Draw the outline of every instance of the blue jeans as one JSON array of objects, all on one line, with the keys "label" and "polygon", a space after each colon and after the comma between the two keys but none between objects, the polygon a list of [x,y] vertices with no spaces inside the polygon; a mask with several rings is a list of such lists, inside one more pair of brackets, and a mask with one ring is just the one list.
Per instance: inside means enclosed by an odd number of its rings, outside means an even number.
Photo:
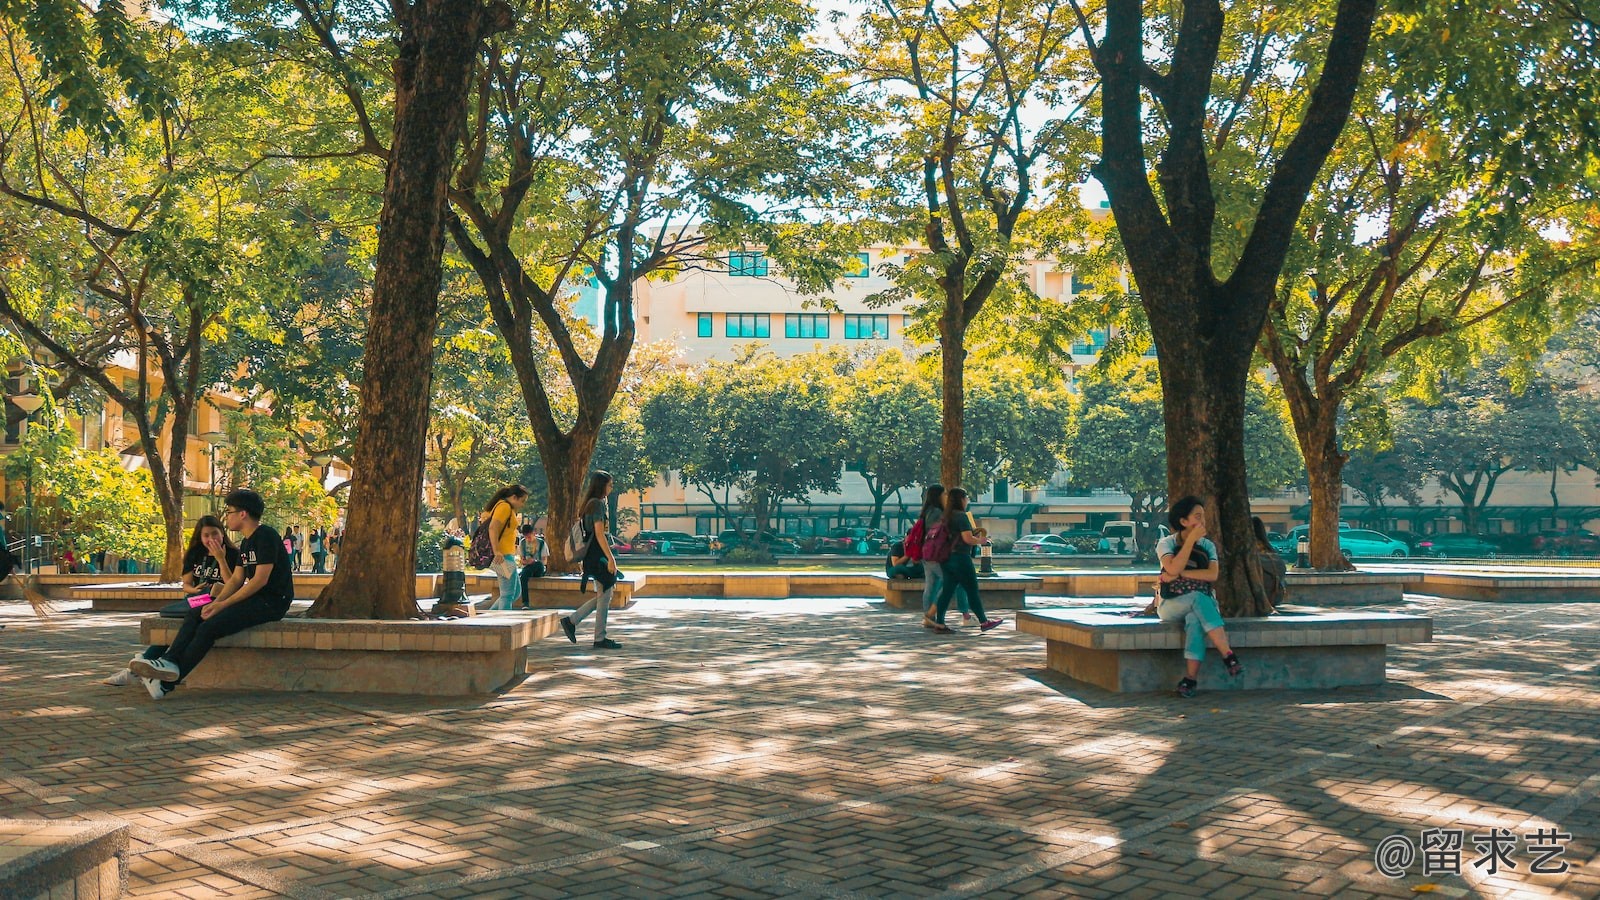
[{"label": "blue jeans", "polygon": [[1175,598],[1162,598],[1156,608],[1161,621],[1169,623],[1184,621],[1186,636],[1184,655],[1187,660],[1203,660],[1206,647],[1206,633],[1214,629],[1223,627],[1224,623],[1213,595],[1201,592],[1190,592]]},{"label": "blue jeans", "polygon": [[510,610],[520,597],[521,589],[520,573],[513,554],[505,554],[498,559],[492,567],[498,579],[499,596],[493,608],[497,610]]}]

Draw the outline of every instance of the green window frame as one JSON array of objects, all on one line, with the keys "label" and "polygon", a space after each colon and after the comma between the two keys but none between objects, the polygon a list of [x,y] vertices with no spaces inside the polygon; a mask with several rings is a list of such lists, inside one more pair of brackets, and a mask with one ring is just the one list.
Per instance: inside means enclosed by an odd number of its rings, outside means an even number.
[{"label": "green window frame", "polygon": [[763,313],[727,313],[725,317],[725,336],[732,338],[770,338],[770,315]]},{"label": "green window frame", "polygon": [[766,277],[769,273],[769,264],[765,251],[735,251],[729,253],[728,262],[728,272],[731,277]]},{"label": "green window frame", "polygon": [[697,337],[702,338],[708,338],[713,336],[713,314],[706,312],[697,313]]},{"label": "green window frame", "polygon": [[785,337],[791,339],[827,339],[830,334],[829,316],[825,314],[785,314]]},{"label": "green window frame", "polygon": [[888,340],[890,336],[889,316],[885,315],[845,315],[844,338],[852,340]]}]

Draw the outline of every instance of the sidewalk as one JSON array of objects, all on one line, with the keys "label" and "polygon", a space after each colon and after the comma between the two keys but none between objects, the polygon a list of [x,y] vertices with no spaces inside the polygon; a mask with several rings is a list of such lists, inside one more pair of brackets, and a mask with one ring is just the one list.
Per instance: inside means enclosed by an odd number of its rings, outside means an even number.
[{"label": "sidewalk", "polygon": [[[41,623],[15,603],[0,606],[0,818],[119,818],[133,824],[131,897],[619,897],[1409,896],[1424,883],[1443,896],[1600,896],[1600,633],[1595,605],[1503,606],[1417,598],[1411,608],[1436,615],[1436,643],[1391,649],[1391,685],[1378,689],[1206,696],[1114,695],[1075,685],[1044,670],[1043,642],[1011,630],[940,638],[863,600],[711,601],[652,599],[611,617],[622,651],[600,655],[555,637],[538,646],[528,680],[504,696],[450,704],[355,695],[260,695],[182,690],[156,704],[139,689],[95,684],[135,652],[136,616],[65,613]],[[1422,854],[1393,880],[1375,870],[1373,848],[1392,834],[1417,842],[1421,828],[1463,829],[1462,876],[1424,875]],[[1521,841],[1507,855],[1517,870],[1485,876],[1472,836],[1499,826],[1519,835],[1554,826],[1565,832],[1566,875],[1529,875],[1534,855]]]}]

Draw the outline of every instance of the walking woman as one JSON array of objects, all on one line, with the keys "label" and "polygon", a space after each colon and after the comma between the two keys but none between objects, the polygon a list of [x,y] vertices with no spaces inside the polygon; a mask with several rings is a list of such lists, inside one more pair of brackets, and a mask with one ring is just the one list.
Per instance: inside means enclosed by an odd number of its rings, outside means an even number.
[{"label": "walking woman", "polygon": [[[912,558],[923,566],[925,584],[923,594],[924,623],[931,627],[934,607],[943,576],[943,563],[925,558],[920,544]],[[919,520],[921,524],[921,538],[924,543],[928,535],[944,518],[945,489],[940,483],[933,483],[926,486]],[[962,589],[957,602],[965,624],[970,624],[972,618],[966,592]]]},{"label": "walking woman", "polygon": [[520,590],[519,568],[516,564],[516,546],[518,538],[518,513],[526,502],[529,492],[521,484],[512,484],[497,491],[484,507],[483,520],[479,527],[488,527],[495,560],[490,567],[498,577],[499,595],[494,608],[498,610],[510,610],[517,600]]},{"label": "walking woman", "polygon": [[595,615],[593,647],[597,649],[619,649],[623,645],[606,637],[607,618],[614,588],[618,579],[618,569],[609,540],[606,500],[612,488],[612,476],[606,471],[597,471],[591,476],[585,496],[577,512],[587,547],[582,558],[582,581],[595,580],[598,590],[597,594],[559,622],[569,641],[576,643],[576,628],[592,611]]},{"label": "walking woman", "polygon": [[1193,697],[1198,684],[1197,678],[1208,637],[1223,656],[1223,663],[1230,677],[1241,675],[1243,668],[1228,642],[1223,621],[1214,597],[1214,585],[1220,573],[1219,558],[1215,544],[1206,537],[1206,515],[1202,500],[1193,496],[1184,496],[1169,507],[1168,518],[1172,533],[1158,541],[1157,554],[1160,561],[1158,616],[1166,623],[1184,622],[1186,632],[1185,655],[1187,675],[1177,684],[1176,693],[1183,698]]},{"label": "walking woman", "polygon": [[953,488],[946,492],[942,534],[952,543],[947,560],[942,563],[942,579],[933,621],[925,619],[924,624],[937,633],[952,633],[945,623],[945,617],[955,591],[960,588],[966,592],[972,613],[979,619],[981,631],[987,632],[1003,623],[1001,619],[988,619],[983,608],[978,588],[978,581],[971,554],[971,548],[982,544],[987,535],[984,529],[976,528],[968,510],[968,494],[963,488]]}]

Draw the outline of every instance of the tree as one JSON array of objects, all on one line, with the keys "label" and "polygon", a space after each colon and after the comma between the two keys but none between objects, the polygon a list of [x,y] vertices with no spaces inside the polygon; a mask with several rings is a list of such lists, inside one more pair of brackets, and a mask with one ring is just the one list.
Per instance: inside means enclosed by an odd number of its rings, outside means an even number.
[{"label": "tree", "polygon": [[[1169,492],[1210,498],[1222,547],[1249,547],[1252,541],[1244,444],[1244,400],[1256,342],[1288,251],[1290,236],[1319,171],[1348,119],[1376,13],[1376,0],[1345,0],[1287,8],[1188,0],[1149,10],[1141,0],[1110,0],[1096,17],[1104,26],[1101,38],[1079,3],[1071,4],[1101,79],[1101,156],[1093,171],[1104,185],[1157,350],[1163,393]],[[1271,612],[1252,553],[1224,555],[1218,600],[1227,616],[1264,615]],[[1241,110],[1264,94],[1302,98],[1298,104],[1279,104],[1273,143],[1247,160],[1228,150],[1249,138],[1235,130]],[[1246,201],[1219,207],[1219,199],[1238,194]],[[1157,106],[1156,115],[1144,113],[1146,96]]]},{"label": "tree", "polygon": [[936,321],[941,364],[942,430],[939,473],[946,484],[956,484],[964,473],[966,332],[990,301],[1013,292],[1024,302],[1038,301],[1017,264],[1031,242],[1037,242],[1042,210],[1052,209],[1056,219],[1082,218],[1076,195],[1050,176],[1079,171],[1089,145],[1083,123],[1093,89],[1086,57],[1059,25],[1064,12],[1060,3],[989,0],[973,4],[900,3],[884,0],[859,16],[857,28],[845,37],[852,68],[861,73],[870,104],[883,106],[890,136],[880,150],[884,172],[876,194],[890,234],[927,247],[907,264],[880,267],[896,284],[871,302],[925,301],[921,312]]},{"label": "tree", "polygon": [[305,523],[315,527],[331,527],[337,519],[337,505],[314,472],[308,469],[304,456],[295,448],[291,433],[273,418],[255,410],[243,409],[223,414],[231,442],[225,453],[225,463],[218,472],[219,490],[248,487],[261,493],[273,521],[283,526],[293,522]]},{"label": "tree", "polygon": [[[148,118],[126,124],[109,147],[55,104],[45,63],[31,58],[11,40],[7,79],[0,81],[0,207],[14,226],[9,242],[17,260],[0,281],[0,314],[25,342],[44,351],[69,380],[91,383],[119,406],[136,433],[122,436],[121,443],[140,448],[148,464],[165,525],[166,549],[161,575],[174,580],[180,572],[185,536],[183,505],[187,435],[202,393],[228,368],[227,334],[248,306],[283,287],[265,271],[281,272],[290,230],[267,212],[259,183],[238,176],[243,137],[257,127],[237,115],[240,85],[217,58],[168,31],[161,63],[173,103],[150,108]],[[153,44],[158,35],[128,32],[114,39]],[[132,368],[134,377],[125,381],[108,368],[115,361]]]},{"label": "tree", "polygon": [[880,527],[885,500],[903,488],[932,481],[938,476],[937,461],[941,435],[937,392],[920,368],[896,349],[880,354],[840,379],[832,403],[843,433],[843,455],[848,465],[860,471],[875,502],[870,527]]},{"label": "tree", "polygon": [[[147,560],[161,557],[165,545],[158,527],[161,514],[147,469],[125,470],[117,453],[110,450],[81,450],[76,446],[62,406],[48,400],[34,416],[18,450],[6,458],[6,473],[9,478],[32,478],[35,509],[30,511],[35,533],[55,533],[61,549],[70,549],[80,560],[102,551],[132,559]],[[48,500],[47,512],[40,514],[41,500]]]},{"label": "tree", "polygon": [[[796,0],[651,2],[527,5],[517,30],[492,43],[474,81],[477,102],[453,183],[450,226],[455,245],[481,279],[493,320],[510,349],[549,488],[550,529],[563,534],[577,510],[585,478],[635,342],[634,299],[639,282],[692,270],[729,268],[716,249],[757,244],[802,288],[817,288],[843,265],[844,248],[816,244],[829,229],[806,225],[808,214],[852,187],[829,161],[846,157],[856,113],[824,52],[809,41],[812,12]],[[571,294],[581,287],[599,292],[598,320],[585,324],[572,309]],[[569,385],[574,407],[560,410],[551,396]],[[554,346],[556,365],[542,365],[540,342]],[[552,567],[566,566],[564,545],[552,547]],[[599,341],[586,349],[579,333],[592,328]]]},{"label": "tree", "polygon": [[[1513,2],[1467,17],[1438,4],[1424,4],[1377,35],[1351,121],[1316,184],[1298,225],[1259,346],[1282,381],[1311,480],[1311,564],[1322,569],[1351,568],[1340,552],[1338,521],[1346,443],[1339,430],[1350,394],[1383,376],[1393,363],[1449,369],[1480,352],[1486,332],[1498,329],[1506,345],[1537,355],[1553,324],[1595,300],[1592,285],[1600,257],[1600,243],[1585,238],[1594,207],[1580,187],[1591,176],[1594,156],[1579,136],[1593,116],[1570,128],[1575,109],[1587,108],[1588,91],[1551,94],[1566,79],[1592,80],[1592,67],[1562,73],[1562,56],[1587,53],[1584,37],[1540,8]],[[1449,59],[1438,59],[1440,36],[1450,44]],[[1524,86],[1508,93],[1503,86],[1521,75]],[[1507,115],[1515,120],[1515,133],[1505,133]]]},{"label": "tree", "polygon": [[662,470],[675,470],[686,485],[692,486],[705,495],[722,521],[734,519],[731,492],[740,472],[733,448],[733,439],[724,416],[710,414],[723,399],[709,381],[705,370],[687,370],[669,375],[646,396],[640,416],[644,430],[646,456],[651,465]]},{"label": "tree", "polygon": [[1396,445],[1421,456],[1410,463],[1438,480],[1439,484],[1458,499],[1466,532],[1482,533],[1484,511],[1502,475],[1517,468],[1535,464],[1544,447],[1548,429],[1553,425],[1554,407],[1543,388],[1517,393],[1501,372],[1480,370],[1445,385],[1434,402],[1425,404],[1413,399],[1406,403],[1396,426]]},{"label": "tree", "polygon": [[[417,532],[429,406],[450,173],[466,112],[470,81],[483,40],[511,25],[512,11],[503,3],[484,4],[475,0],[422,0],[392,7],[400,29],[394,72],[394,127],[389,146],[361,392],[361,411],[352,463],[363,476],[351,489],[339,568],[309,614],[320,617],[397,619],[415,616],[414,542],[393,537]],[[324,18],[302,8],[311,28],[322,27],[331,45],[336,41]]]},{"label": "tree", "polygon": [[1016,356],[1004,355],[979,361],[970,374],[970,389],[966,393],[963,483],[975,494],[989,490],[1000,478],[1021,487],[1042,486],[1060,470],[1073,425],[1073,402],[1060,370],[1046,370],[1031,365]]},{"label": "tree", "polygon": [[1398,498],[1414,506],[1421,503],[1420,487],[1428,475],[1418,466],[1424,456],[1420,450],[1394,446],[1392,440],[1389,447],[1380,448],[1370,445],[1360,446],[1350,451],[1343,472],[1344,480],[1368,505],[1381,511],[1386,507],[1388,498]]},{"label": "tree", "polygon": [[1077,427],[1067,451],[1072,481],[1081,487],[1112,489],[1130,497],[1130,519],[1135,522],[1137,554],[1144,555],[1152,544],[1158,517],[1165,509],[1168,497],[1165,428],[1159,378],[1155,365],[1138,362],[1093,371],[1084,382]]}]

